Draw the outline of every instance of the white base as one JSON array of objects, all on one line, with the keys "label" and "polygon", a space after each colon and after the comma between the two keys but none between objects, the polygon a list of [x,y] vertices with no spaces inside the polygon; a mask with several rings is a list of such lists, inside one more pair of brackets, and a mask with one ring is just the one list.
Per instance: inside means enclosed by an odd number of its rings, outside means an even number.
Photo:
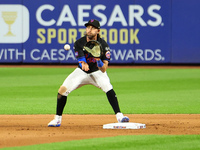
[{"label": "white base", "polygon": [[137,123],[133,123],[129,122],[127,123],[115,123],[105,124],[103,125],[103,129],[141,129],[146,128],[146,125],[145,124]]}]

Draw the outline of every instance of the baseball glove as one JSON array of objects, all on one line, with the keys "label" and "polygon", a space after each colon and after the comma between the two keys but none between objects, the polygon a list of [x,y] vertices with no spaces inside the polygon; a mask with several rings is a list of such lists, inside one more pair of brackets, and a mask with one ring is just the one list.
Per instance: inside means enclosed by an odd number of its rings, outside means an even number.
[{"label": "baseball glove", "polygon": [[100,58],[102,54],[102,48],[101,44],[97,41],[96,40],[92,40],[88,42],[87,42],[84,47],[84,49],[94,57],[96,58]]}]

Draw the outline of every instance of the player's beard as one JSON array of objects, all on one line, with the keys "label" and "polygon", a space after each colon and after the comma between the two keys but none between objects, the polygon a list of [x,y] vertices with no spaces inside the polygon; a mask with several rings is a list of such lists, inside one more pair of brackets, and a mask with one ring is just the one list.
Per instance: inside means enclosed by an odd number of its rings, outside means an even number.
[{"label": "player's beard", "polygon": [[93,34],[89,33],[91,34],[88,33],[86,34],[89,40],[95,40],[96,36],[96,34]]}]

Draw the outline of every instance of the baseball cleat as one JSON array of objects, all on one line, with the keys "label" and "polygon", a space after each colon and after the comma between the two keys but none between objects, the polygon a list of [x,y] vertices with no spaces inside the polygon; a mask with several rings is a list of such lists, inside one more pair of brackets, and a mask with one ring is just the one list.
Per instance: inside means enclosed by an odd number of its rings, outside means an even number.
[{"label": "baseball cleat", "polygon": [[129,118],[126,116],[125,116],[121,113],[117,113],[116,116],[118,122],[120,123],[129,122]]},{"label": "baseball cleat", "polygon": [[60,127],[62,118],[62,116],[55,115],[54,119],[50,122],[49,121],[48,127]]},{"label": "baseball cleat", "polygon": [[129,122],[129,118],[126,116],[123,117],[125,118],[122,118],[121,122]]}]

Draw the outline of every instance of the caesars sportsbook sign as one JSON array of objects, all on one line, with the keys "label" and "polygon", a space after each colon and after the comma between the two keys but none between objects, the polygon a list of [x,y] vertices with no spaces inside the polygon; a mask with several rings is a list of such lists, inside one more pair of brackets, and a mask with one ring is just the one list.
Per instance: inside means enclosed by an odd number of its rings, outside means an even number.
[{"label": "caesars sportsbook sign", "polygon": [[86,0],[83,5],[82,1],[70,1],[62,0],[58,1],[54,0],[38,0],[34,1],[28,0],[19,3],[15,0],[1,0],[0,5],[0,62],[9,62],[38,63],[77,63],[73,50],[66,51],[62,48],[66,42],[73,48],[73,43],[79,38],[83,36],[85,32],[85,28],[84,24],[91,19],[99,19],[101,26],[101,30],[100,34],[108,43],[111,49],[111,63],[165,63],[170,61],[170,43],[169,39],[170,35],[169,28],[170,30],[169,11],[170,3],[166,1],[153,0],[149,1],[138,1],[134,4],[132,0],[120,1],[111,1],[108,4],[107,0],[93,1]]}]

